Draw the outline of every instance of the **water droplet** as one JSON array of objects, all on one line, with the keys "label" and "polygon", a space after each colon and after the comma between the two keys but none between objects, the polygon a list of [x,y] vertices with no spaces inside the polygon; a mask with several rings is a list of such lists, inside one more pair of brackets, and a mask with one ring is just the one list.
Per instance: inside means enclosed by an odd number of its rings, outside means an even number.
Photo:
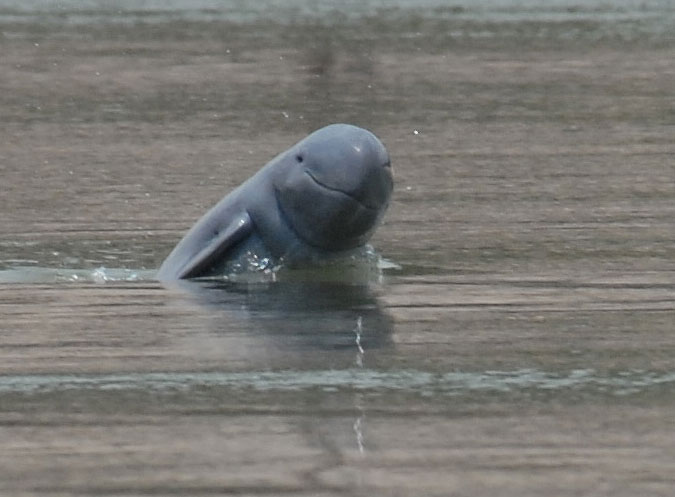
[{"label": "water droplet", "polygon": [[100,267],[93,271],[92,276],[94,282],[99,283],[104,283],[108,281],[109,279],[106,273],[106,271],[104,267]]}]

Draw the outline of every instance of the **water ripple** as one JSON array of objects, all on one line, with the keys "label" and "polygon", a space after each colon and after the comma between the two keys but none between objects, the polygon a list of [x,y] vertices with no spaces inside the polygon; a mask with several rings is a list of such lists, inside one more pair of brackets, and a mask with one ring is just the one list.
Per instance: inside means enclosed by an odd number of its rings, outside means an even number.
[{"label": "water ripple", "polygon": [[437,373],[413,370],[393,371],[389,372],[363,369],[340,370],[256,372],[135,373],[131,374],[83,375],[9,375],[0,377],[0,393],[40,393],[70,390],[140,390],[149,391],[188,390],[195,388],[223,387],[234,389],[251,389],[261,391],[299,391],[313,389],[328,391],[348,390],[377,392],[400,391],[425,394],[454,395],[479,391],[488,392],[513,392],[537,390],[548,391],[579,390],[596,390],[617,395],[637,393],[653,387],[663,387],[672,388],[675,384],[675,372],[623,371],[602,375],[591,369],[578,369],[563,373],[558,373],[529,369],[509,371],[461,372]]}]

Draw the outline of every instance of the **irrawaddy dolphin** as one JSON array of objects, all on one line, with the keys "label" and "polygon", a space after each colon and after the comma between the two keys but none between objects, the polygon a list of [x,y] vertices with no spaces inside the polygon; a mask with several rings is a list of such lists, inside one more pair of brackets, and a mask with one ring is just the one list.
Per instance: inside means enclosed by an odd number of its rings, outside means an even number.
[{"label": "irrawaddy dolphin", "polygon": [[382,218],[391,197],[393,181],[389,155],[381,141],[369,131],[352,125],[334,124],[317,130],[275,158],[216,204],[192,227],[164,261],[157,275],[159,281],[222,275],[230,263],[245,258],[268,259],[293,264],[322,260],[364,245],[372,235]]}]

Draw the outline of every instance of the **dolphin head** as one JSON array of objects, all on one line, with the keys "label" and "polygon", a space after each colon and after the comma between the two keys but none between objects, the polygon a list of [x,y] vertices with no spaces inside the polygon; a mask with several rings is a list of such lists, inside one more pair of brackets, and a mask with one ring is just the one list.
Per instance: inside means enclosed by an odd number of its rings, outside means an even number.
[{"label": "dolphin head", "polygon": [[345,250],[363,245],[370,237],[381,220],[389,202],[393,187],[393,179],[389,156],[384,146],[377,137],[367,130],[347,124],[333,124],[316,131],[286,151],[280,159],[284,164],[274,182],[274,186],[281,211],[295,233],[307,244],[328,251]]}]

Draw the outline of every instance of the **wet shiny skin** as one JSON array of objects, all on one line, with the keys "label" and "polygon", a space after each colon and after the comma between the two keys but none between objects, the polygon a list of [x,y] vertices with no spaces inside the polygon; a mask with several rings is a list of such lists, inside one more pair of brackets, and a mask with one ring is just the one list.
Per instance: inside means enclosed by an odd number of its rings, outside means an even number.
[{"label": "wet shiny skin", "polygon": [[157,277],[164,281],[175,279],[222,275],[223,268],[229,267],[231,262],[241,265],[240,258],[270,258],[276,266],[281,263],[296,265],[309,264],[337,257],[342,252],[364,246],[379,224],[389,203],[393,185],[389,156],[383,144],[370,132],[358,127],[344,124],[333,124],[316,131],[273,159],[258,172],[226,196],[197,221],[162,264]]}]

